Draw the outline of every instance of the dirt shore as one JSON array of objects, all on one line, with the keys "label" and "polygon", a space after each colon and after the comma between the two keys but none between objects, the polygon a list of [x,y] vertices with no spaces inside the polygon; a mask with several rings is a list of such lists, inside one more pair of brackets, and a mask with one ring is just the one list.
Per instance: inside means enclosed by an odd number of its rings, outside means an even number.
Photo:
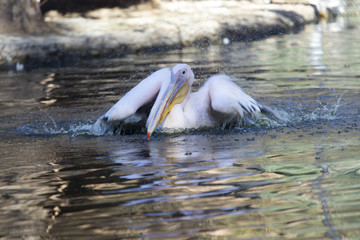
[{"label": "dirt shore", "polygon": [[233,41],[255,41],[273,35],[289,33],[299,31],[307,24],[318,22],[318,16],[316,6],[297,4],[259,4],[240,1],[210,1],[189,2],[183,1],[161,3],[161,7],[156,9],[145,8],[129,9],[101,9],[87,13],[81,16],[63,16],[53,13],[48,13],[45,20],[59,27],[59,33],[46,36],[25,36],[0,34],[0,70],[19,70],[50,66],[61,66],[69,58],[81,58],[105,56],[123,56],[129,53],[145,51],[155,51],[194,45],[201,46],[212,44],[229,44]]}]

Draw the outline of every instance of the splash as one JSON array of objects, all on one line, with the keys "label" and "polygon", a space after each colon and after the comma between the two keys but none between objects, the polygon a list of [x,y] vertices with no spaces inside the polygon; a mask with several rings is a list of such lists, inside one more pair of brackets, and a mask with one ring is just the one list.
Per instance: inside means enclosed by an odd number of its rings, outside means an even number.
[{"label": "splash", "polygon": [[[343,94],[333,103],[322,103],[319,101],[310,108],[309,104],[303,105],[299,105],[298,109],[295,108],[295,103],[291,104],[290,108],[287,112],[285,109],[273,109],[276,116],[276,118],[264,115],[260,115],[255,118],[247,118],[242,121],[233,121],[216,128],[205,127],[197,129],[166,129],[156,130],[155,132],[167,135],[172,134],[202,132],[207,132],[244,129],[249,128],[255,129],[274,128],[288,126],[297,126],[304,124],[333,120],[340,118],[339,109],[341,105]],[[137,134],[142,134],[146,135],[145,120],[137,115],[122,122],[117,122],[110,125],[106,123],[100,118],[96,121],[70,123],[63,120],[58,121],[53,117],[46,113],[47,121],[33,121],[31,125],[27,124],[17,128],[17,130],[26,135],[50,135],[69,134],[73,137],[84,136],[126,135]]]},{"label": "splash", "polygon": [[[71,123],[64,121],[58,121],[46,113],[48,120],[44,122],[38,120],[33,121],[31,125],[27,124],[16,129],[26,135],[52,135],[69,134],[73,137],[86,136],[124,135],[139,134],[146,134],[145,120],[138,117],[132,117],[121,122],[116,122],[109,124],[100,118],[94,122],[83,122]],[[273,128],[286,125],[287,120],[284,116],[284,112],[277,111],[278,115],[282,118],[276,119],[261,115],[256,118],[257,119],[247,118],[243,121],[232,121],[221,126],[217,127],[204,127],[196,129],[158,129],[154,132],[167,135],[172,134],[202,132],[223,131],[225,130],[250,128]]]},{"label": "splash", "polygon": [[26,125],[19,127],[15,128],[23,134],[28,135],[51,135],[70,134],[75,135],[87,132],[90,132],[92,125],[93,124],[77,122],[79,123],[73,123],[66,125],[62,126],[54,121],[54,123],[44,123],[36,124],[37,126],[35,127],[30,125]]},{"label": "splash", "polygon": [[343,95],[341,95],[341,96],[337,98],[336,102],[331,104],[323,103],[318,100],[317,102],[318,104],[312,112],[303,115],[299,118],[300,122],[309,122],[325,120],[325,121],[338,119],[339,117],[338,112],[339,108],[343,105],[341,103]]}]

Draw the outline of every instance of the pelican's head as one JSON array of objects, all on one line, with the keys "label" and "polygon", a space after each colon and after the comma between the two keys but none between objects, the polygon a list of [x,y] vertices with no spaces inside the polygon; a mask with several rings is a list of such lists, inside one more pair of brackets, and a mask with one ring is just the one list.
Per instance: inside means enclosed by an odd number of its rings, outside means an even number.
[{"label": "pelican's head", "polygon": [[170,112],[175,104],[179,104],[185,99],[189,92],[194,79],[194,75],[189,65],[185,64],[177,64],[172,68],[171,73],[171,79],[168,85],[163,93],[160,97],[160,101],[156,100],[148,120],[147,135],[149,139],[151,135],[156,128],[165,118]]}]

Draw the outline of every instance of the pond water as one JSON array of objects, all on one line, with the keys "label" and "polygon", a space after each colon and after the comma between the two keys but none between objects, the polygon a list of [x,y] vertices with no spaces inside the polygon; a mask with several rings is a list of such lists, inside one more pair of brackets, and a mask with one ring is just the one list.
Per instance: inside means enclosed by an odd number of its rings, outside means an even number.
[{"label": "pond water", "polygon": [[[360,237],[360,107],[360,50],[359,19],[338,20],[339,22],[307,26],[301,33],[274,37],[250,43],[232,43],[227,46],[196,47],[157,53],[144,53],[117,58],[69,61],[64,67],[39,69],[28,72],[6,72],[0,74],[0,150],[0,238],[9,239],[170,239],[277,239],[281,238],[308,239],[350,239]],[[83,128],[90,125],[127,91],[151,72],[181,62],[188,63],[194,70],[196,77],[195,89],[199,87],[208,76],[220,72],[234,76],[243,90],[262,103],[274,109],[288,119],[290,123],[277,125],[253,125],[241,128],[183,132],[174,134],[156,134],[148,141],[145,133],[114,136],[89,136],[76,134]]]}]

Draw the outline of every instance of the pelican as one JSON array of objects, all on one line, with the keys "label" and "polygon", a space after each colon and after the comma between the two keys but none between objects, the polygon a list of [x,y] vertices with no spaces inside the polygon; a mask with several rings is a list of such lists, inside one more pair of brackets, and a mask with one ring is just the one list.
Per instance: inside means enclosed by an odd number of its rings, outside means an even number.
[{"label": "pelican", "polygon": [[196,92],[192,92],[191,89],[194,79],[194,74],[189,65],[185,64],[178,64],[171,68],[163,68],[153,73],[142,81],[128,92],[114,105],[103,115],[97,120],[93,126],[93,131],[97,134],[103,134],[109,127],[118,124],[137,113],[141,109],[154,102],[146,121],[147,135],[149,139],[155,129],[194,129],[202,127],[212,127],[221,126],[234,120],[243,121],[246,115],[256,118],[261,113],[274,117],[277,117],[272,110],[260,104],[251,97],[242,91],[242,89],[233,82],[229,76],[221,74],[210,77],[200,89]]}]

